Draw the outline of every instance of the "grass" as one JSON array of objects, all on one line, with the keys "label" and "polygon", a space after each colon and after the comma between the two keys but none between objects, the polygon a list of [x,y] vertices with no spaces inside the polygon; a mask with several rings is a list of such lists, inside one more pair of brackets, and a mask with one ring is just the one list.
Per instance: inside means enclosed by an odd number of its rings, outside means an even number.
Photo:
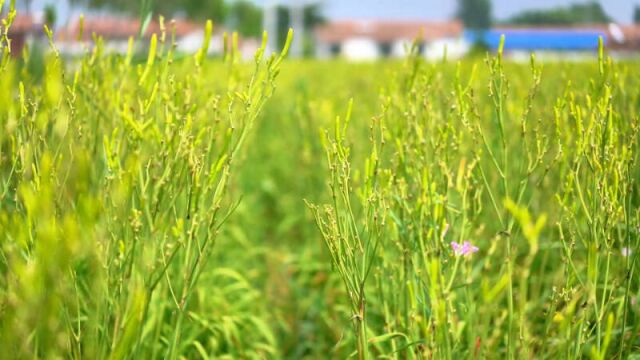
[{"label": "grass", "polygon": [[[260,51],[251,64],[240,63],[231,35],[223,59],[206,59],[202,55],[175,59],[169,26],[150,41],[145,62],[104,53],[99,43],[77,61],[64,60],[51,50],[40,60],[33,51],[11,59],[3,39],[0,84],[0,108],[0,346],[8,358],[387,358],[415,359],[502,358],[634,358],[639,352],[637,253],[640,228],[638,134],[640,87],[635,62],[612,62],[603,51],[597,62],[512,64],[499,54],[453,62],[428,63],[414,54],[400,61],[369,64],[282,60],[287,51],[269,58]],[[457,256],[451,244],[469,241],[479,251]]]}]

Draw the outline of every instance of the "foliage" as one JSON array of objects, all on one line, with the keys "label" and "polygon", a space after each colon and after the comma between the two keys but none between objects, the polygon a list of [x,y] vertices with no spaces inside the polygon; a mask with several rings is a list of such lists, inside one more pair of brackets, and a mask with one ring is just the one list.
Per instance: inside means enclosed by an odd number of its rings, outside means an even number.
[{"label": "foliage", "polygon": [[[241,274],[225,267],[211,267],[210,262],[221,228],[237,203],[228,188],[249,131],[275,88],[274,82],[287,48],[278,56],[263,59],[266,37],[251,69],[239,69],[237,49],[231,48],[220,67],[225,69],[211,82],[209,63],[200,55],[176,63],[172,46],[165,33],[152,35],[146,64],[132,65],[132,45],[126,57],[104,55],[100,40],[69,70],[54,48],[47,55],[43,82],[33,79],[9,55],[0,61],[0,124],[4,130],[0,137],[0,344],[4,358],[170,358],[205,356],[207,352],[237,357],[264,357],[276,354],[276,343],[254,308],[248,313],[247,308],[259,295]],[[226,295],[217,302],[207,298],[203,289],[213,286]],[[247,327],[256,330],[250,335],[241,335]],[[206,26],[207,37],[211,35],[211,22]]]},{"label": "foliage", "polygon": [[640,24],[640,5],[636,5],[634,8],[633,17],[633,22],[636,24]]},{"label": "foliage", "polygon": [[[71,0],[75,4],[82,4],[86,6],[126,12],[135,15],[142,14],[143,18],[148,12],[145,5],[149,5],[149,11],[166,16],[179,15],[185,15],[190,18],[200,20],[209,18],[218,23],[223,23],[228,27],[237,31],[240,35],[252,37],[259,37],[263,30],[263,18],[262,9],[248,0],[227,1],[221,0],[206,1],[202,0],[161,1],[157,0],[134,1],[118,0]],[[279,46],[283,46],[286,40],[288,29],[292,26],[288,7],[279,6],[277,10],[278,20],[277,37]],[[309,4],[304,7],[305,23],[305,28],[309,33],[314,26],[325,21],[319,4]]]},{"label": "foliage", "polygon": [[566,6],[553,8],[548,10],[527,10],[513,16],[506,23],[520,25],[566,25],[589,24],[595,24],[608,23],[612,21],[610,17],[606,13],[599,2],[594,1],[587,3],[576,3]]},{"label": "foliage", "polygon": [[[597,66],[579,65],[594,76],[581,83],[576,77],[551,95],[553,76],[543,78],[542,68],[532,56],[530,69],[505,63],[501,53],[488,59],[488,71],[479,74],[472,63],[448,73],[446,66],[429,67],[415,55],[383,92],[381,114],[373,118],[371,139],[378,139],[375,128],[383,132],[372,155],[337,163],[329,157],[330,190],[347,188],[359,202],[334,202],[322,219],[320,229],[340,278],[346,274],[363,274],[359,262],[336,262],[345,250],[354,251],[356,258],[373,259],[372,278],[365,282],[367,337],[354,330],[352,337],[360,359],[370,355],[444,359],[497,357],[504,358],[623,358],[638,351],[634,335],[637,328],[637,275],[633,275],[639,242],[640,216],[637,178],[640,171],[638,151],[638,117],[626,109],[637,107],[638,90],[630,97],[619,76],[630,72],[626,67],[616,67],[601,51]],[[368,254],[350,240],[354,233],[369,240],[372,229],[380,241],[377,257]],[[369,206],[388,213],[389,222],[381,230],[370,226]],[[479,248],[479,252],[468,251],[464,257],[457,247],[469,240]],[[371,186],[368,177],[372,172],[391,179]],[[357,294],[345,280],[345,303]],[[348,178],[342,175],[359,163],[361,171]],[[353,223],[353,231],[326,231],[330,228],[346,229],[342,222]],[[341,154],[334,143],[326,144],[327,153]],[[544,110],[544,103],[555,103],[551,112]],[[483,92],[476,84],[486,82],[490,85]],[[555,74],[561,69],[553,65],[547,73]],[[638,78],[630,74],[628,81],[637,84]],[[368,338],[366,348],[358,344]]]},{"label": "foliage", "polygon": [[54,28],[57,21],[57,12],[55,6],[51,5],[52,4],[47,4],[44,9],[44,19],[45,23],[51,28]]},{"label": "foliage", "polygon": [[233,2],[229,6],[227,23],[229,27],[238,31],[240,35],[254,37],[260,36],[263,30],[262,23],[262,10],[249,1],[243,0]]},{"label": "foliage", "polygon": [[71,4],[77,4],[93,8],[106,9],[113,11],[123,12],[138,15],[145,4],[150,2],[152,10],[154,14],[161,14],[165,16],[178,15],[184,15],[190,18],[202,20],[211,19],[218,23],[222,22],[226,18],[227,8],[224,0],[173,0],[169,1],[159,0],[141,0],[137,1],[123,0],[71,0]]},{"label": "foliage", "polygon": [[491,0],[458,0],[458,8],[456,17],[462,21],[466,28],[477,31],[489,29],[492,23],[492,14]]},{"label": "foliage", "polygon": [[344,123],[337,118],[333,138],[325,134],[324,141],[331,174],[330,186],[333,204],[322,209],[314,205],[309,205],[314,214],[317,224],[331,256],[332,262],[346,287],[350,302],[355,333],[357,338],[357,349],[360,359],[366,359],[368,355],[366,301],[367,293],[365,288],[376,258],[386,217],[386,207],[383,196],[379,193],[383,180],[379,179],[378,149],[383,145],[379,130],[372,132],[373,149],[367,163],[363,191],[358,196],[358,208],[362,210],[363,220],[356,216],[353,210],[356,205],[352,203],[352,170],[350,166],[350,149],[346,144],[346,130],[351,119],[351,102]]}]

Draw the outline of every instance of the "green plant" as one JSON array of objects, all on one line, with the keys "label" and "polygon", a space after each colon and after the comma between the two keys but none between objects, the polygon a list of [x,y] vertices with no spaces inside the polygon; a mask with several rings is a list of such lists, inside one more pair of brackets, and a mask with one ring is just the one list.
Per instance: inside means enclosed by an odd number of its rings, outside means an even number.
[{"label": "green plant", "polygon": [[[4,131],[0,137],[2,192],[0,214],[2,273],[0,343],[10,357],[132,358],[165,356],[172,359],[203,352],[203,345],[193,347],[213,328],[199,312],[203,305],[198,283],[216,268],[208,264],[220,229],[237,204],[227,195],[231,175],[245,139],[274,89],[274,82],[292,35],[281,54],[264,59],[266,34],[249,76],[237,72],[239,54],[231,47],[224,60],[229,71],[225,83],[212,84],[206,76],[205,59],[199,54],[194,60],[174,61],[173,46],[164,30],[151,38],[147,63],[131,65],[132,45],[126,57],[104,55],[100,40],[70,73],[55,49],[47,56],[43,85],[23,74],[17,79],[15,63],[5,56],[2,65],[3,104],[0,119]],[[267,332],[254,349],[242,349],[243,354],[275,351],[260,342],[270,339]],[[210,22],[206,29],[208,39],[212,30]],[[248,318],[256,327],[261,322]]]},{"label": "green plant", "polygon": [[[328,358],[454,359],[463,358],[632,358],[639,353],[640,282],[637,271],[640,225],[638,134],[640,91],[637,60],[609,60],[604,46],[596,58],[573,63],[532,58],[527,64],[513,61],[505,54],[429,63],[414,51],[404,60],[353,64],[342,61],[285,61],[278,55],[241,61],[237,36],[225,35],[225,53],[217,59],[206,58],[206,46],[192,57],[173,53],[173,26],[160,18],[161,31],[143,44],[131,39],[129,54],[108,54],[104,39],[96,38],[80,57],[62,57],[49,30],[50,49],[42,54],[42,72],[33,71],[35,56],[31,50],[9,56],[7,28],[16,13],[6,11],[0,27],[0,326],[2,358]],[[139,62],[134,54],[136,48],[147,48]]]},{"label": "green plant", "polygon": [[372,124],[370,137],[372,144],[372,151],[366,162],[362,174],[362,183],[354,195],[354,184],[350,156],[350,148],[345,144],[348,125],[351,119],[352,104],[351,102],[343,124],[337,117],[333,139],[325,133],[324,141],[331,177],[330,185],[333,202],[331,206],[319,207],[311,204],[307,204],[314,213],[318,227],[331,256],[333,265],[338,272],[345,286],[351,306],[354,331],[357,341],[357,352],[360,359],[368,359],[367,320],[367,307],[366,284],[377,257],[386,216],[386,206],[380,189],[385,178],[380,174],[378,152],[382,149],[384,142],[381,132],[381,124],[377,123]]}]

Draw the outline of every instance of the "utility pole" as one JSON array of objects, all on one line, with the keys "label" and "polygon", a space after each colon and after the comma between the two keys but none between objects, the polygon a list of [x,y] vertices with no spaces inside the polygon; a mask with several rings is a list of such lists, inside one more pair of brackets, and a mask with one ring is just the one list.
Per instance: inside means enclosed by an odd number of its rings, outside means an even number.
[{"label": "utility pole", "polygon": [[290,52],[291,56],[295,58],[299,58],[303,56],[304,48],[304,25],[305,21],[304,16],[305,5],[303,0],[294,0],[290,8],[291,20],[291,26],[294,31],[294,35],[291,46]]},{"label": "utility pole", "polygon": [[275,0],[266,0],[263,11],[263,26],[265,31],[267,31],[268,35],[266,54],[270,54],[276,51],[277,47],[278,39],[277,28],[278,30],[277,21],[278,23],[277,14],[277,5]]}]

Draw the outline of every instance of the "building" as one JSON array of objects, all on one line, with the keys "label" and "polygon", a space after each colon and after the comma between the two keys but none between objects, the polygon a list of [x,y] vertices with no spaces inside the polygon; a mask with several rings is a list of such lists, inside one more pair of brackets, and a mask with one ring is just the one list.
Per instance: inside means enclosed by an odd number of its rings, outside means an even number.
[{"label": "building", "polygon": [[[81,54],[91,45],[94,40],[94,36],[102,38],[107,51],[124,54],[128,51],[129,37],[137,38],[140,27],[140,23],[139,19],[110,15],[96,16],[85,18],[82,25],[79,19],[74,20],[67,26],[60,29],[56,34],[56,45],[61,53],[69,55],[77,55]],[[181,39],[192,33],[197,32],[199,25],[186,21],[181,21],[166,22],[165,24],[168,35],[175,29],[176,38]],[[151,21],[142,37],[147,40],[155,33],[160,33],[160,24],[156,21]]]},{"label": "building", "polygon": [[[61,53],[68,55],[80,55],[93,45],[94,36],[102,38],[107,51],[124,54],[128,51],[129,37],[137,38],[140,27],[139,19],[109,15],[85,18],[81,30],[80,19],[76,20],[56,33],[56,45]],[[171,41],[171,37],[175,34],[176,50],[183,53],[192,54],[201,48],[204,41],[204,24],[195,23],[184,19],[177,19],[165,22],[167,41]],[[225,29],[215,28],[208,49],[208,55],[222,54],[224,47],[223,33]],[[239,50],[241,54],[249,54],[253,55],[259,46],[251,39],[239,39]],[[159,22],[154,20],[150,22],[142,38],[148,41],[152,34],[159,34],[161,30]]]},{"label": "building", "polygon": [[8,32],[8,38],[10,39],[12,56],[17,57],[21,55],[23,48],[35,39],[43,34],[43,24],[41,21],[37,21],[32,15],[20,15],[20,14],[15,17],[11,26]]},{"label": "building", "polygon": [[528,59],[531,53],[535,53],[538,57],[543,59],[556,58],[566,60],[576,60],[596,57],[600,39],[607,50],[615,56],[629,56],[640,51],[640,27],[636,25],[622,26],[616,24],[570,27],[538,27],[534,28],[520,27],[499,27],[483,32],[465,31],[464,37],[469,43],[482,42],[492,50],[498,50],[501,36],[505,35],[504,51],[505,55],[513,59]]},{"label": "building", "polygon": [[624,25],[610,24],[606,29],[608,41],[608,48],[613,55],[619,58],[633,57],[640,55],[640,25]]},{"label": "building", "polygon": [[314,33],[316,44],[316,56],[320,58],[342,57],[348,60],[361,61],[373,60],[381,58],[396,58],[405,56],[409,47],[414,40],[418,41],[419,52],[428,58],[436,59],[444,56],[446,51],[447,56],[455,58],[463,55],[468,49],[468,44],[463,37],[463,28],[461,23],[455,21],[449,22],[399,21],[360,20],[362,21],[337,21],[328,23],[317,28]]}]

